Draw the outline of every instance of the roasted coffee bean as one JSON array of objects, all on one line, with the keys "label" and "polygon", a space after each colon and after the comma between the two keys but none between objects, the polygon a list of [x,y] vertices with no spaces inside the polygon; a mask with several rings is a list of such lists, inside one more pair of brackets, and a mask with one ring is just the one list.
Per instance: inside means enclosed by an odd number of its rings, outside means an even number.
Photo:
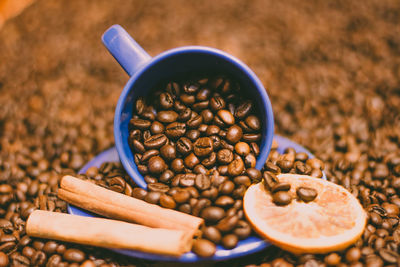
[{"label": "roasted coffee bean", "polygon": [[239,220],[233,232],[239,239],[239,240],[243,240],[250,236],[252,230],[250,226],[247,222],[243,220]]},{"label": "roasted coffee bean", "polygon": [[186,124],[178,122],[172,122],[172,123],[167,125],[165,131],[166,136],[169,138],[173,139],[177,139],[180,137],[184,136],[186,132]]},{"label": "roasted coffee bean", "polygon": [[228,177],[226,176],[220,175],[217,171],[212,174],[211,181],[213,186],[218,188],[219,186],[227,180],[228,180]]},{"label": "roasted coffee bean", "polygon": [[174,159],[171,163],[171,167],[172,171],[174,171],[176,173],[181,173],[184,169],[185,168],[184,161],[182,159],[178,158]]},{"label": "roasted coffee bean", "polygon": [[209,99],[209,98],[211,95],[212,91],[210,89],[206,88],[202,88],[202,89],[198,91],[196,95],[196,99],[199,101],[203,101]]},{"label": "roasted coffee bean", "polygon": [[221,184],[218,189],[218,190],[220,193],[221,194],[230,195],[233,191],[235,189],[235,185],[232,181],[228,180],[227,180]]},{"label": "roasted coffee bean", "polygon": [[225,100],[220,96],[215,96],[210,99],[210,103],[209,103],[211,110],[216,111],[220,110],[224,108],[225,108],[226,104]]},{"label": "roasted coffee bean", "polygon": [[159,201],[161,206],[165,208],[174,209],[175,209],[176,205],[176,203],[172,197],[165,194],[162,194],[160,197]]},{"label": "roasted coffee bean", "polygon": [[158,203],[161,196],[161,193],[160,192],[156,192],[155,191],[147,193],[145,197],[144,196],[144,201],[145,201],[151,204],[156,204]]},{"label": "roasted coffee bean", "polygon": [[188,190],[180,189],[178,189],[176,193],[172,195],[173,199],[178,203],[185,203],[189,200],[190,196],[190,194]]},{"label": "roasted coffee bean", "polygon": [[134,118],[130,120],[130,124],[134,129],[138,129],[143,130],[148,129],[151,125],[151,121],[147,120],[145,120],[137,118]]},{"label": "roasted coffee bean", "polygon": [[379,250],[379,254],[384,261],[388,263],[397,263],[399,259],[399,254],[395,252],[388,249],[385,249],[383,248]]},{"label": "roasted coffee bean", "polygon": [[214,200],[217,198],[219,192],[218,192],[217,188],[213,187],[207,190],[205,190],[201,192],[201,196],[209,199]]},{"label": "roasted coffee bean", "polygon": [[279,184],[279,180],[274,173],[267,171],[266,170],[263,174],[264,181],[264,185],[266,189],[270,191],[274,185],[275,186],[278,182]]},{"label": "roasted coffee bean", "polygon": [[198,164],[200,163],[199,159],[198,158],[194,153],[190,153],[189,155],[185,157],[184,162],[184,164],[187,168],[192,169]]},{"label": "roasted coffee bean", "polygon": [[199,197],[199,193],[198,191],[195,187],[191,186],[189,187],[184,188],[190,193],[191,198],[197,198]]},{"label": "roasted coffee bean", "polygon": [[217,135],[221,131],[220,127],[219,127],[216,125],[209,125],[206,130],[205,133],[206,136]]},{"label": "roasted coffee bean", "polygon": [[243,185],[247,187],[251,185],[251,181],[249,177],[244,175],[240,175],[242,176],[238,176],[233,179],[234,183],[238,185]]},{"label": "roasted coffee bean", "polygon": [[255,131],[259,130],[261,127],[261,123],[259,119],[257,119],[259,118],[253,115],[249,115],[251,116],[248,116],[245,120],[246,125],[250,128]]},{"label": "roasted coffee bean", "polygon": [[160,150],[160,153],[163,158],[168,161],[170,161],[176,158],[176,150],[175,146],[169,144],[165,144],[167,145],[162,146]]},{"label": "roasted coffee bean", "polygon": [[355,262],[359,260],[361,256],[361,252],[359,248],[355,247],[352,247],[347,251],[345,256],[347,261],[350,262]]},{"label": "roasted coffee bean", "polygon": [[200,198],[196,204],[193,208],[192,211],[192,215],[197,216],[199,216],[201,211],[205,208],[210,206],[211,205],[211,201],[209,199],[205,198]]},{"label": "roasted coffee bean", "polygon": [[207,227],[202,231],[203,235],[204,238],[209,240],[216,244],[218,244],[221,240],[222,236],[218,229],[213,226],[208,226],[210,227]]},{"label": "roasted coffee bean", "polygon": [[224,219],[219,220],[218,225],[217,223],[216,228],[220,231],[224,233],[228,232],[235,228],[239,220],[239,218],[237,215],[233,215],[233,216],[222,218]]},{"label": "roasted coffee bean", "polygon": [[56,252],[58,245],[55,241],[49,241],[45,243],[42,250],[48,255],[52,255],[52,254],[56,253]]},{"label": "roasted coffee bean", "polygon": [[252,108],[252,103],[249,101],[245,101],[244,103],[240,104],[237,108],[235,112],[235,117],[239,119],[243,119],[244,118],[248,115],[249,115]]},{"label": "roasted coffee bean", "polygon": [[227,141],[231,143],[231,144],[235,144],[235,143],[239,142],[243,135],[243,133],[242,128],[237,125],[232,125],[234,126],[229,127],[227,131],[226,137]]},{"label": "roasted coffee bean", "polygon": [[186,155],[190,153],[193,149],[193,145],[191,141],[187,138],[185,137],[181,137],[177,142],[176,147],[177,151],[183,155]]},{"label": "roasted coffee bean", "polygon": [[174,111],[170,110],[168,111],[161,111],[157,112],[157,120],[163,123],[171,123],[176,121],[179,115]]},{"label": "roasted coffee bean", "polygon": [[165,128],[163,124],[157,121],[153,121],[150,127],[150,130],[153,135],[161,134],[164,133]]},{"label": "roasted coffee bean", "polygon": [[165,193],[169,190],[169,186],[162,183],[151,183],[153,184],[148,184],[147,188],[148,188],[149,191],[153,191],[158,192]]},{"label": "roasted coffee bean", "polygon": [[148,149],[157,149],[165,145],[168,140],[168,138],[163,134],[156,134],[158,135],[154,135],[145,140],[143,144]]},{"label": "roasted coffee bean", "polygon": [[247,170],[246,168],[246,173],[250,179],[251,179],[252,183],[256,183],[261,182],[262,178],[262,175],[260,171],[254,168],[248,168]]},{"label": "roasted coffee bean", "polygon": [[193,244],[192,251],[197,255],[201,257],[210,257],[214,255],[216,251],[216,245],[212,242],[206,239],[198,239],[193,242]]},{"label": "roasted coffee bean", "polygon": [[63,254],[63,258],[68,261],[71,262],[82,262],[85,258],[85,254],[81,250],[70,248],[72,249],[67,249]]},{"label": "roasted coffee bean", "polygon": [[141,158],[141,162],[144,163],[146,163],[150,158],[154,156],[158,156],[159,155],[159,151],[154,149],[150,150],[149,150],[145,152],[144,152]]},{"label": "roasted coffee bean", "polygon": [[292,186],[288,183],[284,182],[280,182],[276,184],[271,188],[271,192],[274,193],[280,191],[289,191],[291,187]]},{"label": "roasted coffee bean", "polygon": [[203,119],[201,115],[196,115],[198,116],[195,116],[190,119],[186,122],[188,128],[192,129],[195,128],[199,127],[203,122]]},{"label": "roasted coffee bean", "polygon": [[157,182],[157,178],[154,177],[149,175],[145,175],[144,178],[145,182],[148,184],[152,184]]},{"label": "roasted coffee bean", "polygon": [[217,156],[217,160],[222,164],[228,164],[233,161],[234,156],[231,150],[227,149],[222,149],[218,151]]},{"label": "roasted coffee bean", "polygon": [[197,156],[202,157],[204,157],[208,155],[212,152],[213,152],[213,144],[212,140],[208,137],[204,137],[197,139],[193,146],[194,148],[194,152]]},{"label": "roasted coffee bean", "polygon": [[194,142],[199,138],[201,133],[200,132],[199,130],[192,129],[188,131],[185,136],[191,140],[193,142]]},{"label": "roasted coffee bean", "polygon": [[167,92],[163,92],[165,93],[161,93],[159,97],[159,102],[160,106],[164,109],[170,109],[172,108],[174,103],[173,98],[171,94]]},{"label": "roasted coffee bean", "polygon": [[224,195],[223,195],[219,197],[215,200],[215,205],[225,208],[232,206],[234,203],[234,199],[232,197]]},{"label": "roasted coffee bean", "polygon": [[133,150],[139,153],[143,153],[145,152],[145,148],[143,144],[139,141],[137,140],[133,140],[132,143]]},{"label": "roasted coffee bean", "polygon": [[256,142],[260,140],[261,138],[261,134],[243,134],[242,140],[246,142]]},{"label": "roasted coffee bean", "polygon": [[201,164],[199,164],[195,166],[193,170],[194,173],[198,174],[202,174],[206,175],[208,173],[208,169],[203,165]]},{"label": "roasted coffee bean", "polygon": [[207,123],[209,123],[213,120],[214,116],[213,112],[211,110],[207,109],[204,110],[200,112],[202,113],[200,113],[203,119],[203,123],[209,124]]},{"label": "roasted coffee bean", "polygon": [[204,174],[198,174],[195,179],[195,186],[200,190],[205,190],[209,188],[210,188],[211,184],[211,180],[209,176]]},{"label": "roasted coffee bean", "polygon": [[235,151],[237,154],[241,156],[245,156],[249,154],[250,152],[250,147],[247,143],[243,142],[240,142],[236,143],[235,147]]},{"label": "roasted coffee bean", "polygon": [[231,112],[227,110],[223,109],[222,109],[217,112],[217,114],[218,118],[226,125],[233,125],[235,123],[235,119]]},{"label": "roasted coffee bean", "polygon": [[231,176],[236,176],[241,175],[245,168],[243,160],[239,157],[235,159],[230,163],[229,162],[228,169],[228,174]]},{"label": "roasted coffee bean", "polygon": [[313,201],[316,197],[317,197],[318,193],[315,189],[308,187],[300,187],[296,189],[296,193],[297,195],[302,201],[307,202]]},{"label": "roasted coffee bean", "polygon": [[246,191],[247,187],[243,185],[239,185],[238,187],[233,190],[232,195],[235,199],[239,199],[243,198]]},{"label": "roasted coffee bean", "polygon": [[223,235],[221,242],[224,248],[228,249],[232,249],[232,248],[236,247],[236,246],[238,242],[238,237],[234,234],[228,234],[224,236]]},{"label": "roasted coffee bean", "polygon": [[278,191],[272,195],[273,201],[276,205],[280,206],[284,206],[290,204],[292,200],[291,194],[286,191]]},{"label": "roasted coffee bean", "polygon": [[0,252],[0,265],[1,267],[5,267],[9,265],[9,259],[6,253],[5,253],[1,251]]},{"label": "roasted coffee bean", "polygon": [[160,157],[159,156],[155,156],[151,158],[150,157],[148,164],[148,168],[150,172],[151,173],[155,174],[159,174],[166,170],[167,169],[167,165],[166,165],[164,160]]},{"label": "roasted coffee bean", "polygon": [[189,108],[187,108],[185,109],[179,113],[178,120],[184,122],[185,122],[190,119],[192,114],[192,110]]},{"label": "roasted coffee bean", "polygon": [[219,207],[211,206],[205,208],[201,211],[200,216],[207,222],[217,222],[222,219],[225,215],[225,210]]}]

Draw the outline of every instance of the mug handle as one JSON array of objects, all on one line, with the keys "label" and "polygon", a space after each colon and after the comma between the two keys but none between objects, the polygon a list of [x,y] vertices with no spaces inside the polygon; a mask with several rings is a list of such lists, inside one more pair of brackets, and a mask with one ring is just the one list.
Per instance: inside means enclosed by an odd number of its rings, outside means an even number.
[{"label": "mug handle", "polygon": [[102,39],[103,43],[108,50],[111,54],[128,74],[130,77],[145,64],[152,58],[120,25],[113,25],[103,34]]}]

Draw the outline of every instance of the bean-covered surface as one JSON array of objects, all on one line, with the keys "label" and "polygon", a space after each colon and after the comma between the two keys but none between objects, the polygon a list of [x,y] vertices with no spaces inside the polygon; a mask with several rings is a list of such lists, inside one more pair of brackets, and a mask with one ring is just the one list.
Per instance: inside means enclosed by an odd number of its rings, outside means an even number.
[{"label": "bean-covered surface", "polygon": [[[0,265],[85,266],[149,266],[166,264],[123,257],[106,250],[48,240],[33,239],[26,236],[24,228],[26,219],[35,208],[65,212],[66,204],[56,198],[58,182],[62,174],[73,174],[94,155],[113,145],[112,125],[115,105],[127,77],[101,44],[100,36],[111,24],[120,23],[152,55],[180,45],[208,45],[224,50],[241,59],[253,69],[267,88],[273,106],[276,131],[307,147],[321,160],[310,160],[302,153],[288,153],[283,157],[272,154],[266,169],[271,173],[294,171],[319,176],[323,168],[329,180],[342,185],[356,195],[368,213],[368,225],[361,239],[349,249],[324,255],[293,255],[274,247],[244,258],[216,264],[223,266],[286,266],[299,265],[310,266],[327,265],[378,266],[397,265],[399,260],[400,229],[398,225],[400,201],[400,124],[398,115],[400,110],[400,9],[399,2],[392,0],[346,1],[217,1],[94,1],[39,0],[17,17],[6,23],[0,32]],[[120,173],[106,179],[102,175],[109,167],[102,170],[91,169],[90,176],[114,190],[173,207],[176,202],[184,203],[188,197],[186,192],[170,199],[161,185],[150,193],[129,187]],[[207,255],[214,252],[211,240],[218,240],[228,247],[233,246],[237,238],[248,235],[247,225],[239,220],[233,233],[219,236],[216,227],[207,229],[207,238],[194,247],[198,252]],[[269,179],[271,186],[275,185],[272,174],[252,175],[257,179]],[[149,125],[154,132],[161,131],[163,124]],[[221,205],[232,205],[225,196],[217,202]],[[203,178],[197,178],[198,185],[208,186]],[[163,154],[172,156],[171,148],[166,148]],[[236,151],[247,151],[247,147],[240,145]],[[172,173],[165,173],[162,179],[169,180]],[[229,183],[223,186],[227,193],[232,187]],[[233,182],[246,184],[245,178]]]}]

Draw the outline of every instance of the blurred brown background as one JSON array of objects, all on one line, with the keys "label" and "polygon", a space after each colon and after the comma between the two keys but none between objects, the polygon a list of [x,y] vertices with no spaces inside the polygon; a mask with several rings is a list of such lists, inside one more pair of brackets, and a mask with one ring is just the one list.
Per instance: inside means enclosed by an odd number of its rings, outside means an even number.
[{"label": "blurred brown background", "polygon": [[[76,170],[97,153],[113,145],[112,126],[114,108],[119,95],[128,77],[104,48],[99,37],[112,24],[121,24],[151,56],[168,49],[185,45],[205,45],[224,50],[239,58],[251,67],[261,79],[270,95],[275,115],[276,131],[301,143],[327,162],[327,174],[337,161],[333,153],[337,147],[338,136],[346,136],[346,142],[353,144],[349,160],[367,157],[370,152],[378,155],[399,151],[400,134],[400,0],[336,1],[268,0],[242,1],[221,0],[189,1],[182,0],[162,1],[91,0],[83,1],[55,0],[38,0],[28,7],[23,13],[4,24],[0,31],[0,133],[2,170],[10,169],[8,174],[2,174],[3,181],[15,176],[16,170],[8,167],[16,157],[16,151],[39,152],[54,167],[60,166],[59,156],[63,153],[69,154],[69,168]],[[260,262],[264,254],[245,259],[247,264]]]}]

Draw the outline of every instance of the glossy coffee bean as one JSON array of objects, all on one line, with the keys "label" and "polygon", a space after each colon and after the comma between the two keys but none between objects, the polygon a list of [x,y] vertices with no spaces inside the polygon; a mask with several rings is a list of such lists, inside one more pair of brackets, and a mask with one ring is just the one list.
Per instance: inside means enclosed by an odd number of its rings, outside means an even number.
[{"label": "glossy coffee bean", "polygon": [[238,142],[237,144],[236,142],[235,148],[234,146],[235,150],[235,151],[238,155],[243,156],[247,156],[251,152],[250,147],[247,143],[243,142]]},{"label": "glossy coffee bean", "polygon": [[170,161],[176,158],[176,150],[175,146],[169,144],[165,144],[167,145],[162,146],[160,150],[160,154],[163,158],[165,160]]},{"label": "glossy coffee bean", "polygon": [[300,187],[296,189],[296,193],[297,195],[302,201],[307,202],[313,201],[316,197],[317,197],[318,193],[315,189],[308,187]]},{"label": "glossy coffee bean", "polygon": [[274,193],[280,191],[289,191],[291,187],[292,186],[288,183],[284,182],[280,182],[276,184],[271,188],[271,192]]},{"label": "glossy coffee bean", "polygon": [[239,142],[243,135],[243,131],[241,127],[237,125],[233,125],[227,129],[226,137],[227,141],[231,143],[231,144],[235,144],[235,143]]},{"label": "glossy coffee bean", "polygon": [[63,258],[68,261],[71,262],[77,262],[77,263],[81,262],[85,259],[85,255],[83,251],[76,249],[74,249],[70,248],[72,249],[67,249],[63,254]]},{"label": "glossy coffee bean", "polygon": [[233,115],[230,111],[223,109],[222,109],[217,112],[217,114],[218,118],[226,125],[233,125],[235,123],[235,119]]},{"label": "glossy coffee bean", "polygon": [[217,229],[224,233],[233,230],[236,226],[239,220],[239,217],[236,215],[232,215],[232,216],[221,219],[216,226]]},{"label": "glossy coffee bean", "polygon": [[156,204],[158,203],[162,193],[153,191],[154,192],[149,192],[144,198],[145,201],[151,204]]},{"label": "glossy coffee bean", "polygon": [[216,244],[218,244],[221,240],[222,236],[219,230],[213,226],[209,226],[204,229],[202,233],[203,233],[203,238],[207,239],[211,241]]},{"label": "glossy coffee bean", "polygon": [[216,245],[212,242],[206,239],[196,239],[193,244],[192,251],[197,255],[201,257],[210,257],[214,255],[216,250]]},{"label": "glossy coffee bean", "polygon": [[167,168],[167,166],[165,162],[162,158],[158,156],[153,156],[155,157],[150,158],[147,166],[150,172],[151,173],[155,174],[159,174],[166,170]]},{"label": "glossy coffee bean", "polygon": [[207,207],[202,210],[200,216],[207,222],[217,222],[222,219],[225,215],[225,210],[219,207],[209,206],[211,207]]},{"label": "glossy coffee bean", "polygon": [[172,122],[172,123],[167,125],[165,130],[165,134],[167,137],[175,140],[185,135],[187,129],[185,123],[176,122]]},{"label": "glossy coffee bean", "polygon": [[243,220],[239,220],[233,232],[239,239],[239,240],[243,240],[250,236],[252,229],[249,224],[245,221]]},{"label": "glossy coffee bean", "polygon": [[198,174],[195,179],[195,186],[200,190],[206,190],[210,188],[211,184],[211,179],[208,175],[202,174]]},{"label": "glossy coffee bean", "polygon": [[203,137],[196,140],[193,147],[194,147],[194,154],[200,157],[204,157],[210,154],[214,149],[212,140],[208,137]]},{"label": "glossy coffee bean", "polygon": [[224,236],[223,235],[221,242],[224,248],[226,249],[230,249],[235,248],[238,242],[238,237],[234,234],[228,234]]},{"label": "glossy coffee bean", "polygon": [[171,209],[175,209],[176,205],[176,203],[173,198],[173,197],[170,196],[165,194],[162,194],[160,197],[159,201],[161,206],[167,208]]},{"label": "glossy coffee bean", "polygon": [[156,134],[158,135],[154,135],[145,140],[143,144],[148,149],[157,149],[165,145],[168,140],[168,138],[163,134]]},{"label": "glossy coffee bean", "polygon": [[280,206],[284,206],[290,204],[292,200],[291,194],[285,191],[278,191],[272,195],[273,199],[273,201],[276,205]]}]

